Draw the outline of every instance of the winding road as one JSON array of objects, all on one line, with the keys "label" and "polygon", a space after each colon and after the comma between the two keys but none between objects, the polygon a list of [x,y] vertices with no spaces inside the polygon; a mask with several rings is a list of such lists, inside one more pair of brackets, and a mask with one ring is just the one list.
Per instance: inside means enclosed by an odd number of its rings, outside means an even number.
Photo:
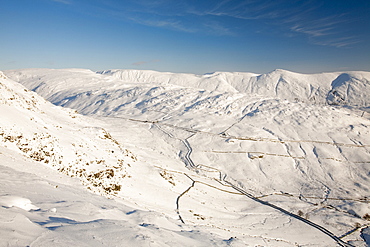
[{"label": "winding road", "polygon": [[[193,150],[188,140],[190,138],[197,134],[203,132],[190,129],[167,124],[160,123],[156,121],[145,121],[130,119],[128,120],[152,124],[162,131],[170,137],[182,143],[186,150],[186,152],[180,151],[179,154],[180,159],[184,162],[186,168],[197,173],[199,175],[205,169],[200,165],[195,165],[191,157]],[[345,247],[349,247],[354,246],[343,241],[342,239],[331,232],[327,229],[313,222],[298,215],[288,211],[278,206],[267,201],[262,200],[234,184],[227,179],[228,176],[215,168],[212,168],[214,171],[217,170],[219,174],[218,182],[223,186],[227,186],[232,188],[239,193],[244,195],[252,200],[261,204],[268,207],[272,208],[300,221],[320,231],[335,241],[339,246]],[[176,204],[176,211],[179,217],[179,219],[182,223],[186,223],[180,213],[180,198],[190,191],[195,185],[196,181],[187,174],[184,173],[192,182],[190,186],[177,197]],[[162,128],[161,129],[161,125],[182,130],[191,133],[191,135],[184,139],[178,138],[168,131]],[[213,135],[217,135],[221,138],[225,138],[225,134],[216,134],[210,133]],[[262,141],[260,140],[252,139],[252,141]],[[238,139],[240,138],[234,137],[230,137],[233,138]],[[269,140],[275,142],[278,140]],[[337,143],[333,145],[339,145]]]},{"label": "winding road", "polygon": [[[251,194],[227,180],[227,175],[218,170],[221,184],[225,183],[232,187],[235,190],[249,198],[261,204],[272,208],[303,222],[304,223],[320,231],[334,240],[339,246],[346,247],[353,247],[353,245],[345,242],[327,229],[313,222],[298,215],[288,211],[282,208],[267,201],[262,200]],[[159,127],[163,131],[170,136],[182,142],[185,147],[186,147],[187,151],[184,156],[183,152],[180,152],[180,158],[184,161],[185,165],[188,169],[192,170],[199,174],[202,169],[201,166],[196,166],[191,158],[193,150],[188,140],[190,138],[196,134],[193,130],[191,135],[185,139],[176,138],[171,134]],[[180,198],[188,192],[195,184],[195,180],[190,177],[189,175],[185,174],[188,178],[192,180],[192,184],[185,191],[181,193],[177,199],[176,203],[177,207],[177,211],[179,218],[182,223],[185,223],[181,216],[179,206],[179,202]],[[154,124],[158,126],[158,122]],[[216,170],[218,169],[212,168]]]}]

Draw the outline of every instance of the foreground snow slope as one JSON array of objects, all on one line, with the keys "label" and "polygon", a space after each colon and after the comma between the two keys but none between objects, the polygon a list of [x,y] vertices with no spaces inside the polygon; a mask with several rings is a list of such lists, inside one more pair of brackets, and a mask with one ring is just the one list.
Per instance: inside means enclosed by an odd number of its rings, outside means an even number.
[{"label": "foreground snow slope", "polygon": [[[27,90],[22,86],[10,80],[2,79],[1,83],[0,108],[2,113],[0,131],[0,139],[1,143],[11,149],[19,152],[33,160],[41,162],[66,174],[80,177],[91,190],[97,190],[102,194],[116,194],[121,188],[120,182],[127,174],[126,167],[135,161],[134,155],[119,145],[110,135],[107,131],[79,115],[75,111],[64,109],[54,106],[36,94]],[[109,177],[104,181],[97,178]]]},{"label": "foreground snow slope", "polygon": [[[102,126],[101,122],[78,115],[74,111],[56,107],[14,81],[8,79],[0,72],[0,214],[0,246],[67,246],[71,245],[84,246],[173,246],[177,245],[188,246],[224,246],[228,244],[219,236],[212,234],[206,229],[189,228],[180,224],[177,217],[167,217],[171,212],[149,211],[143,206],[138,206],[135,201],[123,201],[124,195],[138,195],[135,189],[147,191],[157,191],[162,185],[144,184],[143,176],[152,182],[164,180],[157,169],[137,160],[133,153],[122,147]],[[135,182],[140,188],[127,188]],[[109,200],[104,197],[116,198]]]},{"label": "foreground snow slope", "polygon": [[[229,240],[220,243],[233,245],[292,246],[300,245],[313,246],[353,245],[364,246],[370,212],[368,197],[370,187],[369,178],[370,146],[369,115],[366,111],[369,106],[369,72],[332,73],[312,75],[305,75],[279,70],[263,75],[240,73],[218,73],[202,76],[174,74],[145,71],[108,71],[97,73],[87,70],[70,69],[64,70],[31,69],[5,72],[8,76],[40,94],[55,104],[75,109],[79,112],[99,118],[101,128],[111,135],[108,139],[120,147],[125,147],[137,156],[136,166],[127,161],[126,176],[111,184],[120,184],[121,191],[109,195],[124,199],[138,207],[164,213],[182,225],[199,227],[204,234],[216,233],[219,239]],[[335,106],[343,104],[347,107]]]},{"label": "foreground snow slope", "polygon": [[120,202],[92,194],[84,189],[77,181],[48,168],[41,164],[30,160],[19,154],[0,146],[0,156],[1,160],[0,169],[0,246],[97,246],[228,246],[225,242],[219,237],[196,228],[190,228],[179,225],[176,220],[171,219],[158,212],[150,212],[127,206]]}]

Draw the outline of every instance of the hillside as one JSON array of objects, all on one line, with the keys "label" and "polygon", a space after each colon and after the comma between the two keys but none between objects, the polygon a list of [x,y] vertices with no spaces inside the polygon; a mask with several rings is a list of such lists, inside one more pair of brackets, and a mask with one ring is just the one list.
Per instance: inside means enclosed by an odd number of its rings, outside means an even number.
[{"label": "hillside", "polygon": [[[1,143],[7,147],[18,152],[31,159],[45,164],[67,175],[79,177],[88,188],[101,194],[116,194],[120,189],[120,180],[127,175],[126,168],[128,164],[135,161],[134,155],[128,150],[120,146],[105,129],[91,124],[91,120],[85,119],[74,111],[57,107],[47,102],[41,97],[10,80],[2,78],[1,83],[1,93],[0,97],[2,116],[0,129]],[[109,173],[115,173],[110,178],[106,179]]]},{"label": "hillside", "polygon": [[[301,74],[279,69],[266,74],[261,75],[252,73],[230,72],[217,72],[200,76],[191,74],[185,74],[167,73],[152,71],[126,70],[112,70],[97,72],[104,75],[110,75],[121,80],[126,82],[164,84],[170,84],[214,91],[249,94],[256,94],[266,96],[277,97],[281,99],[297,100],[315,103],[323,103],[344,104],[364,106],[369,106],[369,101],[366,96],[370,89],[369,88],[370,72],[329,73],[311,74]],[[335,97],[344,99],[338,102],[333,99]]]},{"label": "hillside", "polygon": [[[73,110],[65,109],[53,105],[34,93],[0,73],[0,110],[1,114],[0,129],[0,174],[1,180],[0,191],[0,229],[1,241],[0,246],[64,246],[72,243],[79,246],[92,246],[101,244],[109,246],[120,244],[147,246],[153,242],[160,246],[173,246],[173,243],[184,245],[223,245],[220,237],[210,235],[206,230],[193,232],[196,228],[185,229],[177,223],[177,219],[172,219],[163,215],[161,211],[150,211],[143,205],[139,206],[134,200],[123,201],[129,197],[133,197],[141,191],[158,191],[158,187],[164,187],[161,183],[157,185],[146,184],[143,177],[152,182],[162,181],[161,171],[138,160],[134,154],[120,144],[104,129],[101,121],[81,116]],[[112,201],[105,198],[117,198]]]},{"label": "hillside", "polygon": [[[368,200],[370,148],[369,114],[365,111],[369,106],[369,72],[328,73],[312,75],[304,75],[282,70],[277,70],[264,75],[219,72],[202,76],[142,71],[113,70],[96,73],[88,70],[72,69],[59,70],[39,69],[5,71],[5,75],[57,105],[74,109],[93,118],[88,118],[46,103],[35,103],[36,110],[28,109],[27,99],[36,97],[38,102],[44,101],[8,79],[1,78],[3,87],[10,88],[13,96],[3,95],[2,114],[8,117],[1,120],[3,136],[16,138],[9,147],[32,159],[27,152],[19,151],[18,136],[22,135],[28,143],[34,133],[44,133],[54,140],[42,145],[58,150],[48,164],[61,172],[66,166],[73,170],[89,167],[80,179],[86,188],[96,187],[92,192],[110,197],[125,199],[124,204],[160,213],[178,223],[174,229],[184,227],[191,233],[194,229],[216,246],[243,246],[247,245],[278,246],[334,246],[364,246],[368,230],[370,209]],[[115,175],[111,179],[107,173],[98,187],[85,180],[85,175],[100,178],[101,165],[96,160],[106,160],[104,170],[113,169]],[[161,229],[168,224],[157,220],[154,227],[149,221],[148,226]],[[42,126],[32,122],[31,118],[42,120]],[[196,246],[209,246],[209,242],[197,242]],[[73,163],[77,158],[91,165]],[[31,145],[40,148],[42,138]],[[117,165],[117,160],[124,160],[121,166]],[[79,147],[74,155],[72,151],[73,147]],[[18,115],[24,118],[9,118]],[[14,103],[9,98],[17,98]],[[66,172],[75,176],[76,172]],[[82,158],[76,153],[83,153]],[[3,143],[9,142],[5,137]]]},{"label": "hillside", "polygon": [[[188,88],[205,89],[203,90],[233,93],[240,93],[250,95],[260,95],[264,97],[271,97],[296,101],[307,102],[317,104],[333,104],[346,105],[360,107],[370,107],[370,102],[369,97],[366,97],[369,93],[370,72],[343,72],[312,74],[301,74],[279,69],[266,74],[243,73],[241,72],[219,72],[203,75],[168,73],[153,71],[127,70],[108,70],[95,73],[89,70],[75,69],[60,70],[55,74],[53,70],[45,69],[25,69],[27,70],[7,71],[8,77],[21,82],[28,87],[34,89],[38,92],[45,91],[41,94],[48,97],[55,93],[74,87],[78,87],[79,84],[74,83],[82,78],[91,79],[86,86],[93,86],[98,81],[103,84],[106,89],[110,86],[115,79],[126,83],[153,84],[165,86],[174,85]],[[48,85],[44,84],[43,80],[47,81]],[[58,78],[53,77],[58,73]],[[45,93],[49,90],[49,94]]]}]

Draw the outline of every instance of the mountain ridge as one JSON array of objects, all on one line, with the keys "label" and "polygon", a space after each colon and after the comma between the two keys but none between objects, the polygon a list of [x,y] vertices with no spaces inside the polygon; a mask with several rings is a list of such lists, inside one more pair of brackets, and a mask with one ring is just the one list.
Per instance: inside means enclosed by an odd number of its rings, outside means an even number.
[{"label": "mountain ridge", "polygon": [[[52,71],[59,72],[59,76],[66,84],[68,80],[63,79],[68,74],[69,78],[72,74],[90,76],[93,80],[100,81],[106,84],[114,78],[119,80],[123,83],[141,83],[165,85],[174,85],[184,87],[189,87],[212,91],[258,95],[270,97],[277,97],[281,99],[310,102],[316,104],[336,104],[360,107],[366,107],[370,106],[370,99],[365,96],[369,94],[370,72],[362,71],[335,72],[312,74],[302,74],[280,69],[275,70],[265,74],[257,74],[245,72],[215,72],[211,74],[203,75],[152,71],[148,70],[109,70],[94,72],[89,70],[75,69],[62,69],[58,70],[42,69],[27,69],[23,70],[4,71],[11,78],[37,90],[37,87],[46,87],[48,86],[31,79],[35,76],[42,76],[37,79],[41,82],[43,77],[48,78]],[[49,91],[60,91],[63,87],[61,86],[57,89],[48,88]],[[341,79],[342,83],[333,83]],[[92,85],[90,81],[86,86]],[[346,90],[350,86],[351,90]]]}]

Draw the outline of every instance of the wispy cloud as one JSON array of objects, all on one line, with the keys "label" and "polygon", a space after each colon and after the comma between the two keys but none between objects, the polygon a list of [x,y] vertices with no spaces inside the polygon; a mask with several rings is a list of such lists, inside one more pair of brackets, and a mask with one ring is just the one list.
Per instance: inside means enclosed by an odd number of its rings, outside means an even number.
[{"label": "wispy cloud", "polygon": [[248,0],[244,1],[223,0],[207,11],[192,13],[202,16],[229,17],[248,22],[252,21],[262,23],[270,27],[270,29],[278,28],[284,32],[289,32],[293,35],[286,35],[289,37],[295,37],[297,34],[306,35],[308,42],[313,44],[337,47],[347,47],[359,42],[358,38],[352,35],[348,35],[348,31],[342,26],[351,19],[344,13],[333,14],[328,16],[327,13],[324,15],[320,10],[322,3],[316,0],[301,1],[295,0],[287,1],[283,0],[265,1]]},{"label": "wispy cloud", "polygon": [[198,31],[198,28],[193,26],[182,20],[179,16],[185,15],[181,10],[180,4],[174,4],[176,1],[168,0],[127,0],[124,5],[119,1],[100,0],[100,7],[94,11],[99,13],[96,14],[101,16],[101,12],[112,18],[124,21],[128,21],[146,26],[173,30],[183,32],[193,33]]},{"label": "wispy cloud", "polygon": [[[257,33],[261,30],[286,36],[287,37],[294,38],[300,35],[306,36],[306,41],[312,44],[339,47],[345,47],[355,44],[359,40],[353,35],[348,35],[348,29],[343,28],[343,20],[349,21],[344,13],[337,12],[329,15],[327,11],[322,11],[324,3],[320,0],[263,0],[234,0],[210,1],[205,4],[201,2],[166,0],[127,0],[124,4],[114,1],[104,0],[106,1],[99,0],[103,9],[105,8],[105,12],[115,18],[126,20],[142,25],[189,33],[198,33],[221,36],[231,36],[244,35],[249,32]],[[51,0],[67,4],[72,0]],[[248,32],[244,32],[247,26]]]},{"label": "wispy cloud", "polygon": [[305,21],[298,21],[292,24],[290,28],[291,31],[294,32],[305,34],[311,37],[319,37],[324,36],[331,35],[335,33],[335,24],[337,23],[329,22],[328,21],[326,17],[326,20]]},{"label": "wispy cloud", "polygon": [[281,0],[269,1],[257,1],[253,0],[243,1],[225,0],[216,5],[212,8],[204,12],[198,12],[199,15],[225,16],[243,20],[247,20],[270,19],[279,18],[286,15],[289,12],[281,11],[281,8],[279,6]]},{"label": "wispy cloud", "polygon": [[[146,5],[139,10],[127,12],[125,17],[132,21],[143,25],[174,30],[177,31],[191,33],[198,33],[222,36],[228,36],[235,35],[231,28],[223,24],[221,20],[214,20],[207,18],[195,18],[200,15],[195,14],[194,6],[192,6],[187,3],[181,1],[163,0],[159,0],[154,3],[152,2],[148,5]],[[142,0],[138,2],[146,2],[146,0]],[[147,8],[148,6],[154,7],[156,8]]]},{"label": "wispy cloud", "polygon": [[68,0],[51,0],[51,1],[60,3],[68,5],[72,4],[72,2]]},{"label": "wispy cloud", "polygon": [[321,40],[317,39],[313,39],[310,41],[314,44],[325,46],[330,46],[340,48],[345,48],[352,47],[352,46],[361,42],[356,36],[347,36],[349,37],[333,38],[328,38]]},{"label": "wispy cloud", "polygon": [[343,13],[339,15],[326,16],[322,18],[318,18],[314,20],[306,19],[303,18],[293,19],[286,22],[290,27],[290,31],[294,33],[303,34],[307,36],[310,43],[318,45],[331,46],[339,48],[344,47],[349,47],[359,42],[359,38],[353,35],[348,35],[348,32],[341,27],[348,22]]},{"label": "wispy cloud", "polygon": [[139,24],[155,27],[164,28],[170,29],[178,31],[192,33],[197,31],[196,29],[183,25],[181,21],[173,19],[157,18],[153,19],[149,18],[145,18],[134,16],[136,17],[127,17],[127,19],[128,19]]}]

